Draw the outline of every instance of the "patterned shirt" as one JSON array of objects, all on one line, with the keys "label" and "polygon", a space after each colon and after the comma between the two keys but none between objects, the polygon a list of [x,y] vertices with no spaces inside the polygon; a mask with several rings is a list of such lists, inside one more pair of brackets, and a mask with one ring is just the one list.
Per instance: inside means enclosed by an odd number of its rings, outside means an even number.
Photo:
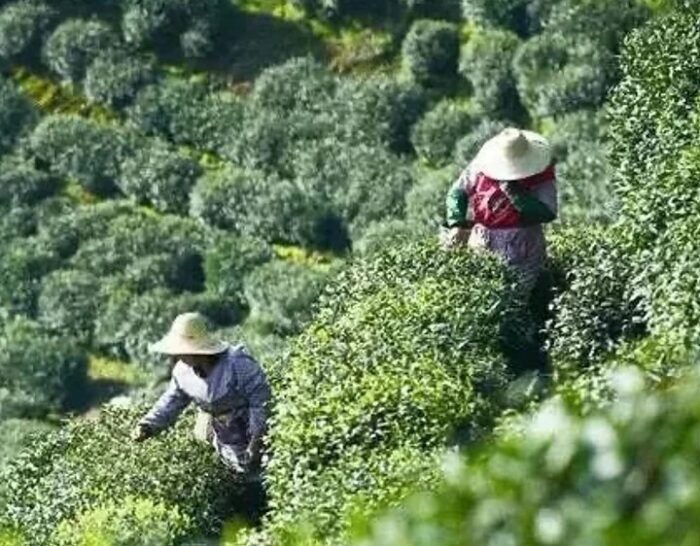
[{"label": "patterned shirt", "polygon": [[[501,256],[520,276],[523,286],[527,290],[532,288],[546,260],[546,245],[543,228],[539,223],[510,228],[490,228],[477,223],[472,227],[469,239],[469,247],[489,250]],[[477,173],[471,163],[462,173],[451,189],[447,201],[448,226],[465,225],[471,222],[468,197],[470,187],[477,182]],[[527,198],[539,201],[538,205],[545,205],[554,218],[558,213],[558,194],[554,179],[538,185],[527,193]]]},{"label": "patterned shirt", "polygon": [[271,391],[265,374],[261,367],[243,346],[228,347],[221,355],[207,378],[199,377],[191,367],[180,361],[174,366],[169,386],[141,422],[157,432],[170,426],[191,402],[204,411],[212,415],[213,445],[224,459],[239,457],[251,440],[260,438],[265,434],[267,418],[267,405],[271,397]]}]

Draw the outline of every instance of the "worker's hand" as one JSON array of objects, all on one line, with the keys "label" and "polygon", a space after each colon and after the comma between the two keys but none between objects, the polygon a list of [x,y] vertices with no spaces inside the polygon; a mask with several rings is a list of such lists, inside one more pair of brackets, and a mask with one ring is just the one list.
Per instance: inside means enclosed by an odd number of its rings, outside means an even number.
[{"label": "worker's hand", "polygon": [[138,443],[142,442],[147,439],[154,435],[152,429],[146,425],[142,424],[139,424],[132,430],[131,435],[131,440]]},{"label": "worker's hand", "polygon": [[261,445],[259,441],[251,441],[246,450],[243,457],[241,464],[247,471],[256,470],[260,466],[262,450]]},{"label": "worker's hand", "polygon": [[456,248],[463,245],[467,243],[470,235],[470,229],[462,227],[454,227],[450,229],[448,237],[448,248]]}]

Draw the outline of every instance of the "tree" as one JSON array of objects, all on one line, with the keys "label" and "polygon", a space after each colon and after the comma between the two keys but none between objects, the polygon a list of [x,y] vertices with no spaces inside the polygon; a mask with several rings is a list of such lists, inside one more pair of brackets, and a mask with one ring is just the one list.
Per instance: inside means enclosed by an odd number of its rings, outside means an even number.
[{"label": "tree", "polygon": [[49,6],[43,3],[29,0],[23,0],[0,7],[0,60],[13,61],[19,59],[33,58],[33,53],[39,46],[48,31],[57,18],[58,13]]},{"label": "tree", "polygon": [[83,84],[86,96],[91,100],[113,108],[121,109],[132,102],[141,88],[154,80],[156,76],[155,69],[150,62],[121,53],[103,55],[94,60],[87,69]]},{"label": "tree", "polygon": [[472,113],[449,100],[444,100],[427,113],[423,119],[415,126],[412,132],[412,142],[418,156],[431,166],[442,167],[448,164],[452,159],[456,143],[474,127],[476,121]]},{"label": "tree", "polygon": [[603,103],[616,79],[616,66],[613,55],[599,42],[581,36],[567,37],[557,33],[544,33],[525,42],[517,52],[513,62],[519,92],[523,102],[532,116],[539,117],[555,116],[582,108],[597,107]]},{"label": "tree", "polygon": [[474,103],[486,116],[517,120],[523,118],[523,110],[518,93],[512,67],[513,59],[521,41],[514,33],[502,30],[479,30],[472,35],[463,50],[460,62],[460,73],[472,86]]},{"label": "tree", "polygon": [[226,14],[226,3],[218,0],[209,1],[195,0],[125,0],[121,28],[126,42],[138,48],[152,47],[160,53],[171,54],[175,50],[191,58],[199,58],[212,52],[214,44]]},{"label": "tree", "polygon": [[34,124],[38,121],[38,114],[34,106],[29,99],[25,96],[10,82],[5,80],[0,75],[0,155],[4,154],[14,146],[18,138],[31,129]]},{"label": "tree", "polygon": [[285,336],[299,333],[310,319],[312,315],[313,305],[318,298],[330,276],[324,268],[277,260],[271,261],[256,268],[247,275],[244,281],[244,290],[246,299],[251,309],[249,320],[259,331]]},{"label": "tree", "polygon": [[425,20],[419,20],[414,23],[403,42],[402,51],[402,61],[406,70],[416,82],[422,85],[431,86],[448,84],[456,78],[459,53],[459,35],[456,27],[448,22]]},{"label": "tree", "polygon": [[18,157],[8,157],[0,162],[0,208],[11,209],[25,205],[32,206],[53,195],[60,189],[59,181],[49,173],[38,170],[31,162]]},{"label": "tree", "polygon": [[101,195],[111,195],[115,189],[115,183],[119,175],[119,165],[129,146],[129,136],[114,126],[102,125],[95,121],[77,116],[56,114],[44,117],[27,140],[29,148],[37,159],[47,164],[53,172],[58,175],[75,179],[89,191]]},{"label": "tree", "polygon": [[89,65],[99,56],[119,47],[119,41],[118,37],[110,26],[98,20],[90,20],[72,19],[64,22],[56,28],[44,45],[43,56],[46,65],[66,82],[77,84],[82,80]]},{"label": "tree", "polygon": [[22,317],[10,318],[4,317],[2,330],[0,330],[0,371],[4,378],[3,387],[10,392],[10,400],[3,405],[11,416],[20,417],[42,417],[51,412],[69,409],[83,394],[86,379],[87,363],[87,356],[67,340],[49,336],[38,323]]},{"label": "tree", "polygon": [[189,194],[201,173],[201,169],[195,161],[179,154],[161,141],[154,140],[146,143],[122,163],[118,185],[123,192],[140,204],[148,204],[161,211],[168,213],[187,214],[189,207]]},{"label": "tree", "polygon": [[44,277],[38,299],[38,320],[48,331],[61,338],[68,339],[72,338],[84,347],[90,346],[92,336],[93,322],[98,311],[98,300],[96,296],[100,285],[99,278],[87,272],[72,270],[58,270]]}]

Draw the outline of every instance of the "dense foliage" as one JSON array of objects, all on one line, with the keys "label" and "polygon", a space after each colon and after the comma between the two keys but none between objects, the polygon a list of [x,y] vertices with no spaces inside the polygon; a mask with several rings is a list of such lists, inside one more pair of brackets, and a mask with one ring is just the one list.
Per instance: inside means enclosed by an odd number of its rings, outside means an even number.
[{"label": "dense foliage", "polygon": [[694,440],[700,421],[699,407],[695,393],[698,387],[698,376],[687,377],[685,385],[665,393],[644,392],[644,381],[636,371],[625,369],[612,379],[619,398],[608,410],[581,417],[556,400],[546,405],[525,424],[521,434],[510,435],[465,462],[455,457],[446,463],[446,479],[439,489],[411,499],[404,508],[369,526],[358,529],[358,545],[433,545],[436,535],[445,546],[490,543],[497,540],[529,545],[550,544],[557,545],[602,543],[655,545],[659,543],[692,541],[697,534],[698,502],[698,474],[694,464]]},{"label": "dense foliage", "polygon": [[[326,303],[315,322],[296,343],[287,365],[288,370],[279,387],[271,441],[275,457],[269,469],[272,514],[269,528],[283,534],[288,524],[303,520],[316,538],[344,532],[349,520],[337,518],[352,507],[367,512],[387,500],[388,485],[396,470],[392,466],[382,471],[378,461],[414,448],[426,452],[450,442],[464,442],[479,436],[499,406],[495,394],[509,377],[499,343],[501,336],[516,330],[510,322],[521,321],[519,296],[512,292],[511,280],[497,259],[470,253],[445,253],[426,243],[402,246],[357,265],[342,275],[326,295]],[[372,481],[355,475],[361,465],[361,476],[371,471]],[[403,461],[407,473],[419,462]],[[382,487],[370,487],[378,480]]]},{"label": "dense foliage", "polygon": [[[127,501],[131,497],[150,499],[145,506],[158,515],[160,502],[172,509],[167,520],[159,519],[159,527],[150,522],[151,533],[161,529],[166,538],[182,531],[182,527],[189,521],[201,533],[217,531],[230,508],[230,502],[240,490],[206,446],[197,444],[188,432],[193,422],[187,419],[173,431],[141,447],[126,441],[130,428],[144,407],[136,407],[131,410],[104,410],[98,421],[76,421],[67,427],[36,442],[31,450],[24,453],[10,463],[3,473],[4,486],[0,492],[0,519],[17,529],[29,544],[45,545],[54,532],[70,541],[70,527],[75,533],[86,532],[101,518],[106,517],[107,526],[100,526],[100,531],[105,533],[134,531],[121,528],[129,519],[143,517],[134,514]],[[112,513],[107,517],[99,512],[101,506]],[[146,522],[140,522],[144,531]]]},{"label": "dense foliage", "polygon": [[[252,502],[206,448],[190,439],[191,417],[149,444],[135,446],[126,438],[145,405],[123,410],[93,407],[89,417],[62,420],[120,392],[131,405],[143,394],[152,402],[156,380],[169,374],[165,360],[146,351],[181,311],[201,311],[225,340],[246,343],[271,376],[275,398],[266,479],[271,509],[258,527],[238,535],[235,522],[224,531],[224,544],[346,546],[358,530],[366,544],[575,543],[596,540],[657,544],[695,528],[695,498],[677,483],[695,483],[689,465],[695,406],[684,393],[627,397],[613,406],[618,384],[606,371],[630,365],[643,371],[646,389],[662,389],[679,381],[698,341],[698,209],[700,78],[696,65],[700,12],[693,1],[580,0],[294,0],[275,2],[206,0],[0,1],[0,434],[6,443],[0,451],[0,544],[82,546],[96,543],[173,545],[217,541],[224,522]],[[555,149],[562,214],[549,232],[549,265],[529,303],[512,287],[510,274],[497,259],[477,253],[439,251],[436,232],[443,220],[446,192],[489,137],[513,124],[545,133]],[[366,520],[423,488],[431,491],[376,528]],[[439,463],[448,447],[467,451],[444,481]],[[563,398],[534,418],[527,417],[550,394]],[[473,443],[494,433],[507,436],[476,452]],[[540,344],[548,350],[545,375],[530,369],[544,366]],[[558,434],[537,435],[549,419]]]}]

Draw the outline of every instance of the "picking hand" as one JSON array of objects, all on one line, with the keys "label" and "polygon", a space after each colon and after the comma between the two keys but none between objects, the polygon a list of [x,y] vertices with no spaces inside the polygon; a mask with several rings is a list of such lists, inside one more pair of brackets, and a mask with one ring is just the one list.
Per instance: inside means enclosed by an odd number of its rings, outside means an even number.
[{"label": "picking hand", "polygon": [[455,248],[464,244],[468,241],[470,234],[470,230],[466,228],[462,227],[455,227],[450,230],[448,242],[450,248]]},{"label": "picking hand", "polygon": [[130,436],[132,441],[139,443],[153,436],[152,430],[148,426],[140,424],[135,427],[132,431]]}]

